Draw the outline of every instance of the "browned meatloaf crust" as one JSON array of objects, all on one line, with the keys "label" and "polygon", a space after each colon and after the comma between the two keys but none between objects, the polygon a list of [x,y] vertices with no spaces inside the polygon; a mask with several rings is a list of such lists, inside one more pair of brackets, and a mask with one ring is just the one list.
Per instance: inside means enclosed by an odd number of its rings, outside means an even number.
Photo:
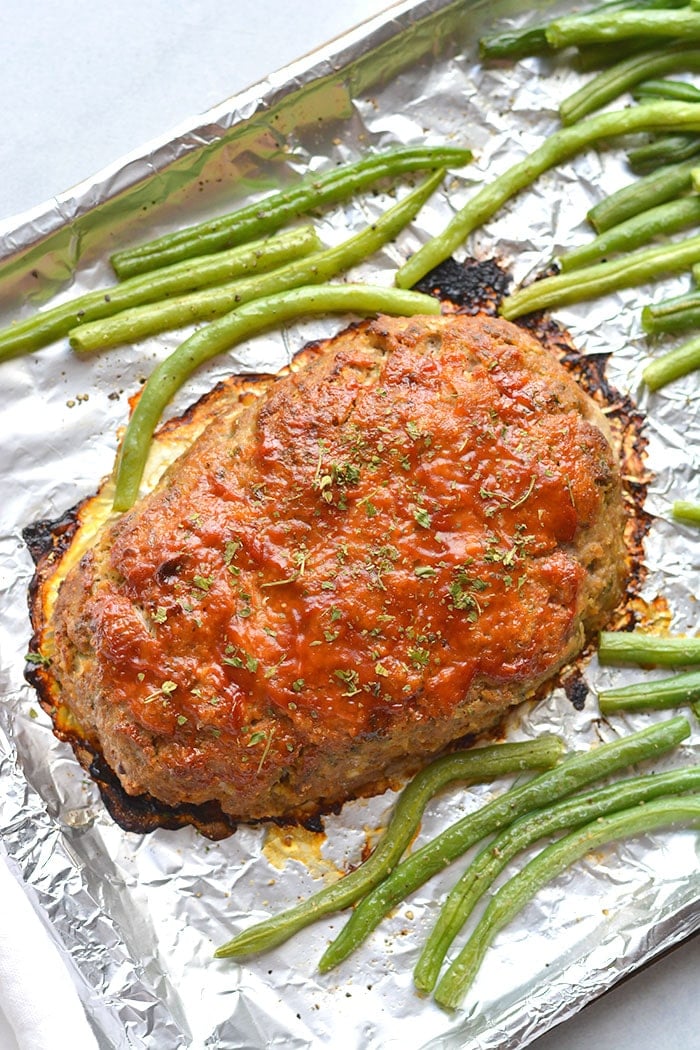
[{"label": "browned meatloaf crust", "polygon": [[272,817],[327,807],[378,781],[402,757],[430,756],[458,738],[494,724],[510,706],[531,695],[582,647],[586,635],[601,625],[618,598],[623,567],[623,516],[619,474],[602,415],[559,364],[521,329],[499,319],[455,316],[381,319],[342,333],[300,370],[268,382],[263,394],[244,406],[235,392],[213,401],[213,422],[148,497],[104,531],[63,582],[53,614],[53,673],[62,702],[132,795],[146,792],[169,805],[215,801],[236,821]]}]

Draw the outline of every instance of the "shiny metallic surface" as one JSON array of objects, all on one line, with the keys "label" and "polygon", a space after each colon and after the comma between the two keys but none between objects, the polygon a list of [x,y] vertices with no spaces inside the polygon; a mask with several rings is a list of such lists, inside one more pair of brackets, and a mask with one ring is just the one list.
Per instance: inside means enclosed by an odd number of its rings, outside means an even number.
[{"label": "shiny metallic surface", "polygon": [[[499,936],[461,1010],[450,1016],[414,994],[410,974],[425,934],[460,864],[434,879],[384,923],[361,951],[335,972],[320,978],[314,965],[343,919],[323,921],[272,952],[241,964],[211,961],[213,949],[240,928],[295,901],[358,860],[385,818],[395,795],[355,802],[325,820],[325,834],[302,841],[272,828],[241,828],[229,839],[212,844],[190,830],[137,837],[114,826],[68,748],[57,742],[21,672],[30,634],[25,609],[32,564],[21,537],[21,527],[42,518],[56,518],[91,492],[112,466],[117,435],[128,415],[127,399],[154,365],[183,339],[178,331],[140,345],[76,361],[64,340],[34,356],[3,364],[3,525],[0,552],[0,831],[70,960],[103,1047],[320,1047],[332,1044],[342,1030],[344,1048],[520,1048],[700,925],[696,836],[679,830],[602,849],[551,885]],[[563,61],[480,68],[474,45],[480,29],[519,4],[423,1],[399,4],[370,23],[220,105],[170,139],[154,142],[15,223],[0,225],[3,324],[111,280],[107,257],[113,250],[231,207],[305,173],[356,157],[364,148],[416,141],[467,143],[476,153],[472,166],[452,174],[409,231],[352,276],[389,284],[397,264],[440,228],[477,187],[537,145],[557,126],[556,104],[582,81]],[[578,347],[589,354],[609,354],[608,380],[647,414],[649,488],[645,508],[653,517],[645,543],[647,571],[637,601],[643,623],[695,634],[700,570],[695,535],[670,521],[671,501],[694,492],[700,445],[700,428],[693,376],[650,398],[640,387],[641,368],[655,348],[642,336],[638,310],[645,301],[685,290],[682,279],[556,312]],[[498,257],[520,281],[546,267],[554,254],[589,237],[584,218],[588,206],[629,179],[618,151],[589,152],[543,177],[472,237],[463,254]],[[640,678],[634,669],[600,669],[593,657],[582,668],[589,693],[582,711],[575,710],[563,690],[511,719],[512,740],[557,731],[576,750],[645,725],[653,715],[599,718],[594,690]],[[316,319],[255,339],[198,373],[172,408],[177,412],[229,371],[274,371],[308,340],[336,331],[342,321]],[[329,245],[375,218],[392,198],[373,194],[321,217],[319,233]],[[430,804],[421,831],[422,840],[508,785],[449,791]],[[700,735],[695,721],[692,741],[653,768],[696,762]]]}]

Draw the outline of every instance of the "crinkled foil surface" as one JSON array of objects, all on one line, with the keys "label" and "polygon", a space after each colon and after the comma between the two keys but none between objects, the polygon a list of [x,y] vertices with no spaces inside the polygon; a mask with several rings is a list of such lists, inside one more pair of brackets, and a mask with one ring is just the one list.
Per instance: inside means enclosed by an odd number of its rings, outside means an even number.
[{"label": "crinkled foil surface", "polygon": [[[0,825],[5,845],[34,892],[69,961],[103,1048],[201,1048],[320,1047],[371,1048],[522,1047],[631,971],[700,927],[697,836],[683,831],[643,837],[600,851],[554,882],[499,936],[461,1010],[450,1016],[412,991],[411,968],[444,892],[456,880],[455,864],[397,909],[356,956],[324,978],[316,974],[316,962],[339,918],[324,921],[246,965],[212,961],[212,950],[243,926],[287,905],[354,863],[385,819],[395,795],[354,802],[325,821],[325,835],[288,835],[274,828],[241,828],[229,839],[213,844],[189,830],[138,836],[116,828],[66,746],[57,742],[22,673],[30,633],[25,596],[33,568],[20,529],[41,518],[56,518],[91,492],[112,466],[117,434],[127,417],[127,400],[149,369],[181,340],[179,332],[137,346],[75,361],[64,341],[38,354],[2,365],[3,442],[0,631]],[[362,149],[404,142],[465,142],[475,150],[475,163],[451,176],[408,233],[352,276],[390,284],[394,267],[447,220],[478,186],[540,143],[557,126],[556,105],[581,79],[563,64],[526,60],[514,67],[479,68],[475,44],[480,31],[521,4],[428,1],[397,5],[361,29],[222,104],[172,139],[155,142],[0,232],[4,265],[0,322],[5,324],[44,305],[111,282],[106,258],[112,250],[227,208],[309,171],[357,156]],[[647,574],[639,600],[643,610],[668,610],[660,626],[695,634],[700,575],[697,535],[670,522],[671,500],[697,496],[700,419],[693,375],[651,399],[641,393],[640,372],[651,349],[640,333],[640,304],[683,291],[681,279],[557,312],[585,353],[610,353],[608,379],[647,413],[649,487],[646,508],[654,518],[646,540]],[[592,151],[546,175],[472,238],[464,253],[499,257],[518,281],[546,265],[554,252],[590,237],[583,218],[592,202],[629,179],[616,150]],[[590,694],[579,712],[561,691],[512,720],[511,739],[557,731],[576,749],[640,728],[656,715],[600,720],[594,689],[638,678],[634,670],[599,669],[594,658],[583,667]],[[343,324],[336,318],[298,324],[243,345],[198,374],[173,408],[182,408],[226,373],[277,370],[307,340],[332,333]],[[424,838],[503,789],[507,781],[488,787],[449,791],[430,804],[423,825]],[[330,244],[379,215],[391,198],[370,195],[319,219],[320,234]],[[697,761],[697,722],[693,741],[656,768]]]}]

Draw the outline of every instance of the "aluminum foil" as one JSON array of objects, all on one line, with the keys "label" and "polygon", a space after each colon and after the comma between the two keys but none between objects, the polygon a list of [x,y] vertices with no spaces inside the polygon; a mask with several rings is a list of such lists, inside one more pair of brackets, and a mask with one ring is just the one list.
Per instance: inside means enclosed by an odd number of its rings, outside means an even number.
[{"label": "aluminum foil", "polygon": [[[389,813],[394,793],[347,804],[318,837],[243,826],[229,839],[213,844],[189,830],[138,836],[116,828],[67,747],[57,742],[22,673],[30,633],[25,598],[33,568],[20,529],[41,518],[55,518],[91,492],[111,468],[118,429],[127,420],[127,399],[150,368],[182,339],[176,332],[135,347],[76,361],[63,341],[35,356],[2,364],[3,429],[0,630],[0,826],[5,846],[33,891],[72,971],[103,1048],[203,1048],[318,1047],[335,1044],[341,1030],[344,1048],[520,1048],[630,972],[700,927],[697,836],[681,831],[640,838],[600,851],[554,882],[498,937],[460,1011],[449,1016],[412,990],[411,971],[424,936],[459,865],[436,877],[393,914],[354,958],[324,978],[315,973],[315,963],[341,918],[321,922],[274,951],[243,964],[212,961],[212,951],[236,930],[288,905],[356,862]],[[556,103],[578,85],[580,77],[560,62],[479,68],[474,44],[482,29],[520,4],[428,1],[395,5],[389,12],[205,114],[201,121],[118,161],[107,170],[1,230],[2,324],[111,280],[106,259],[112,250],[219,211],[306,173],[355,156],[365,147],[420,141],[468,143],[476,152],[473,165],[454,173],[407,233],[352,277],[390,284],[395,266],[446,222],[477,187],[532,148],[557,126]],[[695,376],[650,399],[641,392],[640,372],[651,351],[639,328],[639,305],[684,290],[681,279],[557,312],[585,353],[611,353],[607,376],[620,391],[636,398],[647,417],[650,529],[646,542],[647,575],[639,601],[642,618],[678,632],[696,633],[700,569],[697,534],[669,521],[670,501],[679,496],[697,497],[700,421]],[[544,177],[471,238],[464,250],[481,258],[496,254],[518,281],[546,265],[553,254],[590,236],[583,219],[591,202],[629,180],[618,152],[588,152]],[[632,670],[600,669],[592,658],[583,671],[590,693],[581,712],[574,709],[562,690],[511,719],[510,739],[557,732],[578,750],[640,727],[656,716],[599,718],[594,690],[640,676]],[[343,325],[337,318],[301,323],[242,345],[198,374],[172,408],[177,411],[226,373],[277,369],[308,339],[329,334]],[[444,793],[428,807],[421,834],[424,838],[508,786],[507,782]],[[331,244],[376,217],[391,199],[370,195],[319,219],[320,235]],[[655,768],[696,761],[700,736],[695,723],[693,740]]]}]

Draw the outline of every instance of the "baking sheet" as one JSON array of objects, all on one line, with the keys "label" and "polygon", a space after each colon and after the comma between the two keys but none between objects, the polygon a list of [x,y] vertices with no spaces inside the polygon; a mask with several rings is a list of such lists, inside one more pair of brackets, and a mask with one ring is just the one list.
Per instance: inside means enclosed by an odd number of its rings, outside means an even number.
[{"label": "baking sheet", "polygon": [[[154,363],[182,340],[179,332],[137,347],[74,363],[64,341],[36,356],[3,365],[5,434],[3,527],[0,545],[0,680],[6,700],[0,711],[0,825],[6,843],[61,939],[104,1047],[196,1047],[325,1046],[342,1030],[347,1047],[521,1047],[699,925],[696,839],[684,832],[621,845],[559,880],[497,940],[461,1012],[451,1018],[412,992],[411,971],[422,936],[454,874],[437,877],[379,929],[363,953],[323,979],[313,967],[338,919],[317,925],[278,950],[246,965],[211,962],[211,950],[239,927],[291,902],[360,857],[367,833],[381,825],[394,796],[348,804],[298,863],[279,832],[244,828],[223,843],[207,843],[191,831],[134,837],[113,826],[68,750],[55,739],[21,673],[30,630],[23,609],[32,566],[20,535],[23,524],[58,515],[94,489],[112,463],[116,434],[126,417],[126,399]],[[199,124],[123,159],[15,227],[1,227],[5,272],[1,322],[27,315],[53,296],[67,297],[109,281],[106,255],[115,248],[210,214],[305,172],[356,156],[363,148],[404,141],[467,142],[478,154],[474,164],[455,175],[411,230],[355,275],[390,284],[394,268],[466,200],[485,175],[501,171],[556,127],[556,102],[579,82],[562,66],[540,80],[538,61],[479,71],[473,46],[481,26],[520,4],[407,3],[208,113]],[[652,600],[663,594],[672,630],[695,632],[698,559],[692,533],[667,522],[671,499],[692,492],[699,437],[692,376],[649,404],[649,465],[655,475],[646,506],[656,517],[646,544],[650,571],[642,596],[652,617]],[[518,280],[545,264],[553,252],[586,236],[582,219],[592,199],[628,179],[616,154],[587,155],[549,175],[471,239],[470,251],[483,258],[496,252]],[[615,386],[636,396],[648,346],[639,334],[637,302],[646,294],[636,291],[557,313],[588,353],[613,352],[608,371]],[[248,343],[197,376],[177,402],[181,408],[229,370],[253,371],[280,367],[306,340],[338,329],[335,320],[306,322]],[[593,695],[579,713],[560,692],[512,724],[512,739],[560,730],[578,747],[639,727],[647,718],[599,721]],[[321,219],[320,233],[330,244],[381,213],[391,198],[371,195]],[[424,837],[490,797],[485,788],[443,795],[428,809]],[[585,673],[591,687],[634,679],[634,671],[600,671],[593,661]],[[658,766],[685,763],[698,755],[696,742]],[[683,289],[680,281],[664,284],[664,295]]]}]

